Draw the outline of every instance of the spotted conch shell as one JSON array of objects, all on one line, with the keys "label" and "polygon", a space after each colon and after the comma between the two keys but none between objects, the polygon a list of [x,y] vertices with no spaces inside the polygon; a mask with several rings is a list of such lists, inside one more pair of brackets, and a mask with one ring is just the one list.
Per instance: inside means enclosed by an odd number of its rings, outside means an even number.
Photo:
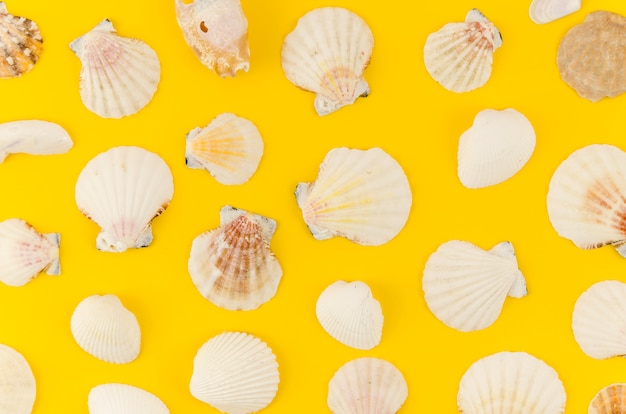
[{"label": "spotted conch shell", "polygon": [[30,71],[38,61],[42,52],[42,45],[43,41],[38,27],[36,23],[29,19],[9,14],[7,10],[4,2],[0,2],[0,78],[7,78],[18,77]]}]

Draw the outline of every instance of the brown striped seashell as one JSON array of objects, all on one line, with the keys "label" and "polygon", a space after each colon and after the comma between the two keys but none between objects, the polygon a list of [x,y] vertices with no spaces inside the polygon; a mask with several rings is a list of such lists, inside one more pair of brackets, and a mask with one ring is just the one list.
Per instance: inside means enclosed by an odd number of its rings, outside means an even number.
[{"label": "brown striped seashell", "polygon": [[601,389],[592,400],[588,408],[588,414],[621,414],[626,413],[626,383],[615,383]]},{"label": "brown striped seashell", "polygon": [[0,78],[7,78],[18,77],[30,71],[38,61],[42,52],[42,46],[43,40],[38,27],[36,23],[29,19],[9,14],[7,10],[4,2],[0,2]]}]

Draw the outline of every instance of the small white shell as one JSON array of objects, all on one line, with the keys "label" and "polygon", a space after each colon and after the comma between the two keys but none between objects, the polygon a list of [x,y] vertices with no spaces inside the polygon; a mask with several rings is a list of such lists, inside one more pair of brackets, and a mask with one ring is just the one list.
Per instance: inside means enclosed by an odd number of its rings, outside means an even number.
[{"label": "small white shell", "polygon": [[588,410],[588,414],[621,414],[626,413],[626,383],[616,383],[605,387],[596,394],[590,403]]},{"label": "small white shell", "polygon": [[404,403],[408,395],[408,387],[401,372],[392,364],[382,359],[366,357],[353,360],[343,365],[334,375],[329,383],[327,403],[333,414],[351,414],[396,413]]},{"label": "small white shell", "polygon": [[157,397],[153,394],[137,387],[125,384],[115,383],[110,383],[106,384],[102,384],[92,388],[88,396],[88,406],[90,414],[169,414],[170,412],[166,405]]},{"label": "small white shell", "polygon": [[60,237],[58,233],[41,234],[23,220],[14,218],[0,222],[0,281],[11,286],[23,286],[43,271],[50,275],[60,275],[59,249]]},{"label": "small white shell", "polygon": [[487,109],[480,112],[476,115],[472,127],[463,133],[460,138],[458,150],[458,176],[462,184],[469,188],[482,188],[500,183],[508,179],[518,172],[529,160],[535,148],[536,136],[532,125],[524,115],[514,109],[509,108],[501,111]]},{"label": "small white shell", "polygon": [[365,350],[370,349],[379,344],[382,336],[383,318],[382,310],[379,302],[373,298],[371,290],[365,283],[357,281],[350,283],[343,281],[337,281],[326,288],[319,297],[316,304],[316,314],[319,322],[327,333],[340,342],[353,348]]},{"label": "small white shell", "polygon": [[212,406],[218,410],[230,414],[243,414],[255,412],[264,408],[272,402],[278,390],[279,378],[278,364],[272,351],[264,342],[253,336],[245,333],[227,332],[212,338],[201,347],[194,358],[194,367],[190,385],[191,394],[196,398]]},{"label": "small white shell", "polygon": [[304,219],[314,237],[320,241],[336,236],[343,236],[356,243],[363,245],[381,245],[393,239],[403,228],[408,218],[412,202],[412,195],[408,180],[404,172],[395,159],[379,148],[364,150],[339,148],[329,151],[320,167],[318,177],[314,183],[298,183],[295,194]]},{"label": "small white shell", "polygon": [[73,143],[68,133],[59,125],[51,122],[36,120],[24,120],[4,123],[0,124],[0,164],[9,154],[18,153],[25,153],[35,155],[62,154],[72,149]]},{"label": "small white shell", "polygon": [[532,21],[538,24],[545,24],[561,18],[575,12],[581,8],[582,0],[533,0],[529,9],[529,14]]},{"label": "small white shell", "polygon": [[90,296],[82,300],[75,309],[71,318],[71,329],[73,337],[81,348],[91,355],[101,360],[112,363],[121,364],[128,363],[136,359],[140,351],[141,334],[139,325],[133,313],[126,309],[115,295],[108,294],[103,296],[97,295]]},{"label": "small white shell", "polygon": [[82,65],[80,76],[80,95],[85,106],[91,111],[104,118],[118,118],[134,114],[147,105],[155,94],[160,78],[160,63],[156,52],[144,42],[137,39],[118,36],[111,22],[107,18],[90,31],[73,41],[69,46],[81,61]]},{"label": "small white shell", "polygon": [[0,414],[31,414],[36,396],[36,385],[32,370],[24,357],[18,352],[12,348],[4,344],[0,344]]},{"label": "small white shell", "polygon": [[42,52],[42,46],[43,40],[39,28],[35,22],[26,18],[9,14],[4,2],[0,2],[0,79],[18,77],[30,71],[38,61]]}]

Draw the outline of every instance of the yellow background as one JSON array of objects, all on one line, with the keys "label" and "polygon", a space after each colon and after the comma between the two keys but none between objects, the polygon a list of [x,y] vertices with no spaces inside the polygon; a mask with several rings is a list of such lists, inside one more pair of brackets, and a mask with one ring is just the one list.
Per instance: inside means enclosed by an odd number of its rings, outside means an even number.
[{"label": "yellow background", "polygon": [[[625,280],[626,261],[610,247],[584,252],[556,234],[546,214],[546,193],[553,170],[574,150],[591,143],[609,143],[625,148],[626,96],[593,103],[581,98],[560,79],[555,62],[558,43],[567,30],[598,8],[626,14],[626,3],[619,1],[587,1],[579,12],[547,25],[536,25],[528,18],[529,1],[463,0],[424,2],[242,0],[249,24],[251,71],[223,80],[200,64],[184,41],[175,17],[173,0],[43,1],[12,0],[7,3],[9,12],[36,20],[44,38],[44,53],[33,71],[18,79],[0,80],[0,122],[38,118],[61,124],[76,143],[67,154],[50,156],[11,155],[0,167],[1,190],[0,219],[20,217],[42,232],[61,232],[61,276],[42,275],[22,288],[0,286],[0,342],[15,348],[28,359],[38,383],[34,413],[87,413],[88,390],[101,383],[120,382],[138,386],[160,397],[173,413],[218,412],[192,397],[188,389],[194,354],[205,341],[224,331],[245,331],[260,337],[273,349],[280,366],[281,383],[275,399],[264,413],[326,413],[327,382],[342,364],[357,357],[374,356],[390,361],[404,374],[410,394],[401,412],[455,413],[459,379],[474,360],[504,350],[529,352],[557,370],[567,392],[566,413],[584,413],[597,390],[613,382],[626,381],[626,361],[616,358],[600,362],[585,355],[574,340],[570,318],[576,298],[593,283],[607,279]],[[413,193],[413,206],[406,226],[394,240],[380,247],[363,247],[344,239],[314,241],[302,219],[292,192],[299,181],[313,181],[327,151],[342,146],[364,149],[379,146],[395,158],[406,171]],[[139,145],[162,156],[173,172],[175,191],[171,206],[154,221],[152,246],[119,254],[99,252],[94,247],[99,227],[82,216],[74,203],[74,184],[85,163],[99,153],[119,145]],[[286,79],[279,64],[282,41],[306,11],[326,5],[343,6],[365,18],[376,39],[372,60],[365,73],[372,95],[323,118],[313,111],[313,94],[298,89]],[[218,308],[199,295],[186,270],[192,238],[219,225],[219,209],[227,204],[271,217],[279,224],[271,245],[285,272],[276,296],[254,312],[232,312]],[[490,328],[463,334],[445,326],[427,309],[420,286],[426,258],[442,243],[454,239],[470,241],[485,249],[505,240],[512,241],[530,293],[523,299],[507,299],[500,317]],[[117,120],[100,118],[83,107],[78,90],[80,64],[67,45],[106,17],[112,21],[120,35],[142,39],[158,52],[162,67],[161,82],[152,102],[137,114]],[[537,145],[531,160],[517,175],[502,184],[478,190],[464,189],[456,175],[457,141],[481,109],[510,107],[524,113],[536,129]],[[461,21],[472,7],[478,7],[501,31],[504,45],[495,52],[492,77],[483,88],[463,94],[446,91],[429,76],[422,62],[425,37],[448,22]],[[221,112],[233,112],[257,124],[266,148],[257,173],[243,186],[223,186],[205,171],[187,169],[184,162],[185,134],[195,126],[205,126]],[[114,293],[138,318],[142,331],[141,355],[132,363],[116,366],[93,358],[77,346],[68,327],[74,307],[88,295]],[[350,349],[326,335],[315,318],[315,302],[324,287],[339,279],[365,281],[381,303],[385,319],[381,344],[368,352]]]}]

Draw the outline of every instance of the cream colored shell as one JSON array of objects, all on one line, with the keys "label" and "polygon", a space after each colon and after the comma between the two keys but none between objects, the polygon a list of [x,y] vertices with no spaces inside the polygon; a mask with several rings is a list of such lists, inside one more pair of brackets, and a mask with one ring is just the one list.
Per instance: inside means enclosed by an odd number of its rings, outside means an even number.
[{"label": "cream colored shell", "polygon": [[533,0],[529,9],[529,14],[532,21],[538,24],[548,23],[561,18],[575,12],[581,8],[582,0]]},{"label": "cream colored shell", "polygon": [[0,164],[9,154],[20,153],[25,153],[35,155],[62,154],[70,150],[73,145],[72,139],[69,135],[60,125],[50,122],[38,120],[23,120],[1,123],[0,126]]},{"label": "cream colored shell", "polygon": [[115,383],[108,383],[99,385],[91,389],[88,396],[88,402],[89,414],[169,414],[170,412],[166,405],[157,397],[153,394],[137,387],[125,384]]},{"label": "cream colored shell", "polygon": [[36,396],[36,382],[29,364],[21,354],[12,348],[0,343],[0,414],[31,414]]},{"label": "cream colored shell", "polygon": [[615,383],[601,389],[592,399],[588,408],[588,414],[621,414],[626,413],[626,383]]},{"label": "cream colored shell", "polygon": [[43,47],[43,40],[37,24],[33,21],[27,18],[11,15],[7,10],[5,2],[0,2],[0,79],[18,77],[25,73],[29,72],[39,60]]}]

